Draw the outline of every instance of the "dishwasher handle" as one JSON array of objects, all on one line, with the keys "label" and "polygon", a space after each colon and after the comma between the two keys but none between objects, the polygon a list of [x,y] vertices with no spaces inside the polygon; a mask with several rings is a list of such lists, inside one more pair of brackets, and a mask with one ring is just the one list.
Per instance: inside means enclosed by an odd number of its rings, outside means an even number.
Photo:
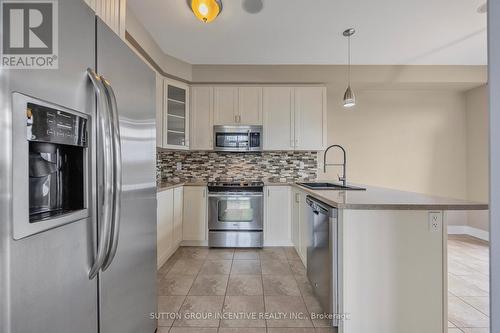
[{"label": "dishwasher handle", "polygon": [[311,207],[314,214],[317,215],[321,214],[324,215],[330,216],[331,214],[331,209],[330,207],[323,204],[323,203],[313,199],[312,197],[308,196],[306,198],[306,203]]}]

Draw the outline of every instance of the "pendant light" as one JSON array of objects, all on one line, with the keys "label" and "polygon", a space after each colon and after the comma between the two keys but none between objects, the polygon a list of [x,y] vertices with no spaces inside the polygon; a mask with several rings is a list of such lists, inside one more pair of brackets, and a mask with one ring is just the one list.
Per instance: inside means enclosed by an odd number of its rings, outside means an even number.
[{"label": "pendant light", "polygon": [[210,23],[219,15],[222,10],[222,4],[221,0],[188,0],[188,3],[195,16],[201,21],[205,23]]},{"label": "pendant light", "polygon": [[355,28],[349,28],[343,32],[343,36],[347,37],[348,41],[348,86],[344,94],[343,102],[343,106],[346,108],[350,108],[356,105],[355,95],[352,91],[350,84],[351,84],[351,45],[350,41],[351,37],[355,32]]}]

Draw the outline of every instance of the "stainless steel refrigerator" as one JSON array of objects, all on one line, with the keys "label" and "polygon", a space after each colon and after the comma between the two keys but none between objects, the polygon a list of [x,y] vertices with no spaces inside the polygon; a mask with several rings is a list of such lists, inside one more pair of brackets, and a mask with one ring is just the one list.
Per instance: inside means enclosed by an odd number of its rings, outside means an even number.
[{"label": "stainless steel refrigerator", "polygon": [[46,70],[0,69],[0,333],[93,333],[154,333],[157,322],[149,317],[156,309],[156,194],[155,139],[155,75],[147,65],[80,0],[58,1],[59,68]]}]

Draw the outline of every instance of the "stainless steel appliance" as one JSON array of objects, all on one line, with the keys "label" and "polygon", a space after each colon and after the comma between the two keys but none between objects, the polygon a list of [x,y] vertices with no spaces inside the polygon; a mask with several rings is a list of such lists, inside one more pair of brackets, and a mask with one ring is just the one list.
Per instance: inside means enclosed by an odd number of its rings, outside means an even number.
[{"label": "stainless steel appliance", "polygon": [[309,216],[308,227],[309,233],[308,237],[310,242],[307,247],[307,276],[313,287],[314,293],[324,312],[328,313],[332,315],[332,326],[338,327],[339,301],[338,251],[338,231],[337,210],[310,196],[306,196],[306,201],[310,209]]},{"label": "stainless steel appliance", "polygon": [[237,152],[250,152],[261,151],[263,143],[262,138],[262,126],[243,126],[245,125],[235,126],[219,125],[214,127],[214,150],[218,151]]},{"label": "stainless steel appliance", "polygon": [[52,70],[0,70],[0,300],[0,333],[57,332],[92,333],[155,332],[157,322],[148,316],[156,310],[156,235],[155,116],[155,75],[145,63],[80,0],[58,1],[59,68]]},{"label": "stainless steel appliance", "polygon": [[209,216],[208,221],[209,234],[208,239],[210,247],[263,247],[263,182],[239,183],[221,183],[208,183]]}]

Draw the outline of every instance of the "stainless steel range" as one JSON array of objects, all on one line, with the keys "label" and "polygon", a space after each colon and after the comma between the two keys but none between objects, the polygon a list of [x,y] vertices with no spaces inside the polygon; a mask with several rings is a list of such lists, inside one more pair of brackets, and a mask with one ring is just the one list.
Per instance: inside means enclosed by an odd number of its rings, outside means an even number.
[{"label": "stainless steel range", "polygon": [[208,240],[210,247],[263,247],[263,188],[264,184],[261,182],[245,182],[237,183],[211,182],[208,184],[209,216],[208,220],[209,234]]}]

